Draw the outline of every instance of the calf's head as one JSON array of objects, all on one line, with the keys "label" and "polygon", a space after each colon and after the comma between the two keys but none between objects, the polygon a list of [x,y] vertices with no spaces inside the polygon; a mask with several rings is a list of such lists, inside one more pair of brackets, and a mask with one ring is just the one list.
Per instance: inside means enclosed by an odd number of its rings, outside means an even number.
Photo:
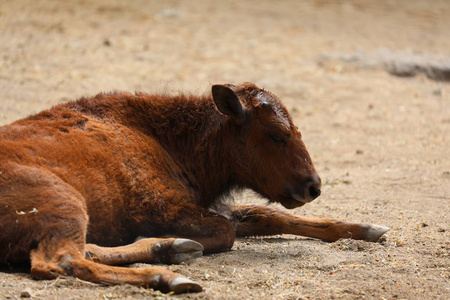
[{"label": "calf's head", "polygon": [[250,83],[244,83],[240,85],[213,85],[212,90],[213,99],[219,111],[228,117],[236,133],[230,137],[234,155],[233,159],[236,166],[235,174],[243,185],[252,189],[273,202],[278,202],[287,208],[293,208],[301,206],[317,198],[321,192],[320,188],[321,182],[320,178],[317,174],[308,152],[302,140],[301,134],[293,123],[289,114],[278,98],[269,92],[265,91]]}]

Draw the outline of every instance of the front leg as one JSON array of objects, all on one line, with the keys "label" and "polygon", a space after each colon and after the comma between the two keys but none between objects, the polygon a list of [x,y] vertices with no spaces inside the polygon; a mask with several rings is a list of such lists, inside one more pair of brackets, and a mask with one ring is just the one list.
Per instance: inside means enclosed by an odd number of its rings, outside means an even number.
[{"label": "front leg", "polygon": [[155,263],[176,264],[202,256],[203,246],[197,242],[191,240],[178,238],[179,239],[171,238],[166,239],[158,238],[145,238],[128,245],[116,247],[103,247],[93,244],[85,244],[85,254],[86,258],[107,265],[118,265],[129,264],[138,262],[147,263]]},{"label": "front leg", "polygon": [[207,210],[199,206],[193,205],[184,205],[178,207],[177,211],[169,216],[166,216],[166,224],[164,225],[167,237],[174,237],[191,239],[203,245],[205,253],[215,253],[230,250],[233,246],[236,234],[234,228],[229,220],[220,214]]},{"label": "front leg", "polygon": [[132,228],[136,228],[135,233],[140,236],[157,236],[167,238],[176,238],[189,239],[200,243],[203,247],[205,253],[213,253],[231,250],[235,239],[235,230],[230,221],[223,216],[205,209],[197,205],[186,203],[179,203],[171,202],[163,204],[164,210],[154,210],[155,206],[150,206],[151,210],[141,210],[133,218],[137,223],[132,224]]},{"label": "front leg", "polygon": [[233,221],[236,222],[236,236],[258,236],[284,234],[292,234],[321,239],[327,241],[335,241],[341,238],[349,238],[376,242],[389,228],[384,226],[362,223],[352,223],[331,219],[322,219],[308,218],[294,215],[271,207],[251,205],[239,205],[233,208],[232,215]]}]

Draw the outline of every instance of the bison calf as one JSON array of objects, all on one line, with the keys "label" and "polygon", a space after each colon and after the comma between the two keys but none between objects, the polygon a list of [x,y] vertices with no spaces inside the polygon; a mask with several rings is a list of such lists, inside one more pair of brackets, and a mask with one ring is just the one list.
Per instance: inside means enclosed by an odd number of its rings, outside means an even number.
[{"label": "bison calf", "polygon": [[180,263],[207,253],[230,250],[236,236],[265,235],[289,233],[333,241],[343,237],[375,241],[389,229],[374,225],[350,223],[329,219],[302,218],[270,207],[245,205],[231,207],[226,217],[210,209],[223,206],[223,201],[233,190],[249,188],[273,202],[278,202],[287,208],[299,207],[319,197],[321,182],[301,137],[286,109],[276,96],[250,83],[237,85],[213,85],[211,94],[199,97],[185,94],[175,96],[119,93],[103,94],[63,104],[0,128],[0,265],[30,261],[33,278],[47,279],[62,275],[70,275],[92,282],[110,284],[127,283],[166,291],[183,292],[203,290],[200,285],[180,275],[160,267],[137,269],[110,266],[138,262]]}]

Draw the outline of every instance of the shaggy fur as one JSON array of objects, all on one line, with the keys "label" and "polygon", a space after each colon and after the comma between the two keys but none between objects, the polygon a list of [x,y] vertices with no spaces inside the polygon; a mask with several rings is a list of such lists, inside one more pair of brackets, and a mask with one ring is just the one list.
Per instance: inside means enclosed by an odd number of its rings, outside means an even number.
[{"label": "shaggy fur", "polygon": [[[73,275],[89,281],[114,284],[123,282],[178,292],[202,290],[198,285],[165,269],[152,267],[143,271],[102,265],[142,261],[177,262],[196,257],[205,252],[225,251],[231,248],[236,235],[295,233],[330,240],[351,236],[360,239],[366,239],[371,226],[328,220],[317,220],[302,218],[267,207],[241,206],[232,208],[230,220],[208,208],[219,207],[230,192],[237,189],[250,188],[273,202],[279,202],[290,209],[311,201],[320,194],[320,181],[304,144],[286,109],[274,95],[249,83],[238,85],[213,85],[212,95],[198,96],[183,94],[176,96],[118,93],[103,94],[63,104],[0,128],[0,263],[12,263],[31,260],[31,272],[35,278],[53,278],[56,274]],[[127,247],[105,248],[131,244],[139,236],[164,238],[142,240]]]}]

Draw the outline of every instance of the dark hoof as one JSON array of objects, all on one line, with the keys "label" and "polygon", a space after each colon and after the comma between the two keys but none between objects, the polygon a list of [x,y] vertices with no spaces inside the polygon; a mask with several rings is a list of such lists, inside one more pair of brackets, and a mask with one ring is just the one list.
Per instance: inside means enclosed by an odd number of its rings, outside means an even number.
[{"label": "dark hoof", "polygon": [[172,245],[172,249],[178,252],[182,252],[195,251],[202,251],[204,250],[203,246],[199,243],[195,241],[188,239],[178,238],[176,239],[175,239]]},{"label": "dark hoof", "polygon": [[180,275],[173,279],[169,285],[169,287],[170,291],[176,293],[176,294],[185,293],[196,292],[200,292],[203,290],[201,286],[197,283],[185,277]]},{"label": "dark hoof", "polygon": [[366,241],[373,242],[377,242],[381,236],[385,234],[390,228],[385,226],[370,224],[364,240]]},{"label": "dark hoof", "polygon": [[203,246],[199,243],[192,240],[186,239],[178,238],[174,240],[170,249],[170,263],[176,264],[200,257],[203,255],[203,250],[204,250]]}]

